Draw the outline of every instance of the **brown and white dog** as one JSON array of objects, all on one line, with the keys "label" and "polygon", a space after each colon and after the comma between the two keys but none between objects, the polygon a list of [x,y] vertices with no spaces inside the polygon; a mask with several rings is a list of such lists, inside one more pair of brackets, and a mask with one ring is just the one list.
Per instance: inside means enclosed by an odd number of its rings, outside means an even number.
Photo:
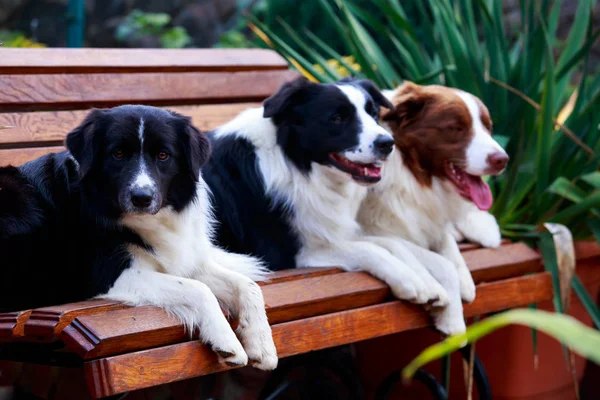
[{"label": "brown and white dog", "polygon": [[462,236],[488,247],[500,246],[500,232],[495,218],[487,212],[493,201],[489,186],[482,180],[482,176],[499,174],[506,168],[509,158],[505,151],[491,136],[492,122],[487,108],[477,97],[460,90],[436,85],[422,86],[407,81],[396,89],[384,93],[394,105],[393,110],[382,114],[382,118],[393,135],[397,151],[392,154],[386,164],[381,182],[372,187],[359,212],[359,221],[366,232],[373,235],[388,237],[401,237],[440,254],[455,263],[460,281],[460,295],[464,301],[471,302],[475,297],[475,285],[457,244],[456,237]]}]

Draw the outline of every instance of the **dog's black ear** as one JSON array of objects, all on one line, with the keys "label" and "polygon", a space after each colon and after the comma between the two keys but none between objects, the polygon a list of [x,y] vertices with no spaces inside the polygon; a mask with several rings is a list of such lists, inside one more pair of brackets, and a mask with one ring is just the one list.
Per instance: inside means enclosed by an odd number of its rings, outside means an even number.
[{"label": "dog's black ear", "polygon": [[66,140],[66,146],[79,165],[79,173],[81,177],[85,176],[91,168],[97,155],[97,143],[98,139],[96,134],[100,121],[105,114],[105,111],[100,109],[93,109],[86,117],[82,123],[67,135]]},{"label": "dog's black ear", "polygon": [[190,118],[174,112],[170,112],[174,117],[175,128],[177,132],[179,145],[188,167],[195,181],[198,181],[201,167],[208,161],[211,153],[211,147],[210,142],[206,134],[197,129],[192,123]]},{"label": "dog's black ear", "polygon": [[263,105],[264,107],[263,118],[272,118],[278,115],[287,109],[293,102],[295,96],[304,89],[314,84],[304,77],[300,77],[292,81],[287,82],[281,86],[279,90],[273,95],[265,100]]},{"label": "dog's black ear", "polygon": [[364,89],[380,107],[383,107],[389,109],[393,109],[393,104],[386,98],[375,84],[371,80],[351,78],[345,78],[340,81],[340,83],[351,82],[358,85]]}]

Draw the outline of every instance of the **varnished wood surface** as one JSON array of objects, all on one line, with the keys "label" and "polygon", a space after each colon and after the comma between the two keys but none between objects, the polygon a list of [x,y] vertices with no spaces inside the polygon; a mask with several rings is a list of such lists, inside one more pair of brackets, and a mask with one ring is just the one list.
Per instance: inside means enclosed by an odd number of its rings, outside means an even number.
[{"label": "varnished wood surface", "polygon": [[[168,316],[162,309],[154,307],[139,307],[134,309],[116,310],[105,314],[79,317],[63,331],[61,337],[69,349],[86,359],[102,357],[120,352],[128,352],[186,340],[187,336],[182,325],[176,320]],[[389,288],[382,282],[365,273],[357,272],[348,272],[307,278],[272,284],[262,287],[269,321],[273,324],[325,314],[379,303],[390,296]],[[521,242],[503,246],[501,258],[496,255],[501,250],[479,249],[465,252],[470,267],[474,270],[474,278],[476,282],[497,280],[503,274],[495,270],[507,268],[513,272],[518,271],[519,275],[540,270],[539,255]]]},{"label": "varnished wood surface", "polygon": [[92,315],[108,311],[121,309],[127,306],[115,301],[98,299],[69,304],[41,308],[33,310],[24,324],[24,333],[31,341],[46,342],[57,340],[57,335],[79,315]]},{"label": "varnished wood surface", "polygon": [[71,74],[29,75],[0,75],[0,111],[6,111],[29,108],[38,111],[60,108],[80,108],[110,106],[128,103],[154,105],[222,103],[250,101],[261,101],[276,92],[282,84],[296,77],[297,72],[286,70],[276,71],[211,72],[124,74]]},{"label": "varnished wood surface", "polygon": [[[62,145],[66,135],[82,121],[90,110],[73,110],[67,111],[29,112],[15,113],[0,113],[0,126],[10,126],[14,128],[0,130],[0,146],[7,147],[15,146],[24,147],[45,144]],[[245,109],[252,107],[259,107],[261,103],[248,103],[216,104],[196,106],[173,106],[165,108],[182,114],[191,117],[194,125],[204,131],[209,131],[229,121]]]},{"label": "varnished wood surface", "polygon": [[274,51],[262,49],[110,49],[103,48],[99,49],[90,48],[80,49],[63,48],[41,49],[22,49],[0,48],[0,74],[39,74],[62,73],[117,73],[145,72],[228,71],[266,70],[280,70],[288,68],[288,63]]},{"label": "varnished wood surface", "polygon": [[[158,307],[145,306],[112,311],[101,314],[80,316],[62,331],[61,338],[69,350],[76,353],[85,359],[95,358],[183,341],[190,339],[180,322]],[[380,303],[389,296],[389,288],[380,281],[367,274],[359,272],[351,272],[313,277],[262,286],[266,308],[270,324],[305,318]]]},{"label": "varnished wood surface", "polygon": [[512,243],[503,245],[497,249],[485,248],[469,251],[463,253],[464,258],[476,282],[492,281],[522,275],[526,273],[538,272],[543,270],[540,257],[538,253],[524,243]]},{"label": "varnished wood surface", "polygon": [[28,319],[31,313],[31,310],[24,311],[18,312],[0,313],[0,342],[5,341],[12,341],[13,338],[22,337],[24,334],[24,324]]},{"label": "varnished wood surface", "polygon": [[[283,357],[336,346],[386,335],[406,330],[429,326],[431,322],[427,314],[419,307],[398,300],[386,303],[273,325],[273,333],[279,356]],[[88,362],[84,366],[89,387],[94,397],[106,396],[164,383],[186,379],[225,370],[229,368],[216,362],[216,356],[196,340],[142,351],[114,356]],[[549,273],[541,273],[533,275],[478,285],[478,298],[471,304],[465,306],[465,317],[516,307],[551,299],[552,295],[552,285]]]}]

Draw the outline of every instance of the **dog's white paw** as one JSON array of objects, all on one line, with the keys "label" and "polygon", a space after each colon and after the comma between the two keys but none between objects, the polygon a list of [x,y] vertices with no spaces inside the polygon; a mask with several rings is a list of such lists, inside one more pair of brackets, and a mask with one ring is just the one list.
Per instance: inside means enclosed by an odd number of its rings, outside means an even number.
[{"label": "dog's white paw", "polygon": [[212,343],[212,348],[218,356],[219,362],[223,363],[229,366],[233,366],[240,367],[248,365],[248,357],[242,345],[233,332],[229,333],[219,338],[213,338]]},{"label": "dog's white paw", "polygon": [[391,290],[394,297],[399,298],[397,299],[405,300],[419,304],[423,304],[427,303],[428,299],[424,285],[421,280],[413,279],[400,280],[399,282],[389,284]]},{"label": "dog's white paw", "polygon": [[425,302],[419,304],[424,304],[426,303],[436,307],[443,307],[448,305],[450,301],[450,297],[446,289],[431,275],[427,274],[426,276],[420,276],[423,280],[425,285],[424,294]]},{"label": "dog's white paw", "polygon": [[500,247],[501,243],[501,235],[499,229],[490,229],[483,234],[479,236],[479,242],[483,247],[490,248],[496,248]]},{"label": "dog's white paw", "polygon": [[470,303],[474,301],[476,296],[476,289],[475,284],[469,271],[467,270],[459,270],[460,288],[460,292],[462,300],[467,303]]},{"label": "dog's white paw", "polygon": [[264,326],[251,326],[239,327],[238,331],[243,343],[250,365],[261,370],[272,370],[276,368],[278,363],[278,355],[273,341],[271,328],[265,320]]},{"label": "dog's white paw", "polygon": [[460,229],[469,240],[479,244],[484,247],[491,248],[496,248],[500,246],[501,242],[501,235],[499,227],[495,217],[488,212],[477,210],[469,213],[464,220],[460,221],[459,224]]},{"label": "dog's white paw", "polygon": [[441,332],[446,335],[455,335],[464,333],[466,330],[466,325],[462,313],[459,315],[453,313],[447,312],[445,310],[441,310],[433,314],[434,319],[435,327]]},{"label": "dog's white paw", "polygon": [[224,350],[218,347],[213,347],[213,350],[217,353],[218,357],[220,363],[223,363],[229,366],[236,367],[242,367],[248,365],[248,357],[243,349],[234,350],[232,349],[228,350]]}]

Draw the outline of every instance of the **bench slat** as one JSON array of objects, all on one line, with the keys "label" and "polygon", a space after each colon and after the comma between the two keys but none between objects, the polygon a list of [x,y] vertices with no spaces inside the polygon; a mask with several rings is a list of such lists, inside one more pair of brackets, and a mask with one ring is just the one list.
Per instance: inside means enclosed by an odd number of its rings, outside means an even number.
[{"label": "bench slat", "polygon": [[28,319],[31,313],[31,310],[25,310],[27,311],[4,313],[0,314],[0,341],[11,341],[17,337],[22,337],[24,334],[24,324]]},{"label": "bench slat", "polygon": [[[431,322],[428,316],[420,307],[400,301],[394,301],[387,303],[329,314],[307,319],[288,322],[273,326],[273,333],[279,356],[284,357],[365,340],[408,330],[429,326]],[[90,361],[84,364],[88,385],[93,396],[97,398],[213,373],[230,368],[218,363],[215,354],[197,341],[193,341]],[[478,297],[473,303],[465,306],[466,317],[522,306],[552,299],[552,284],[549,272],[532,275],[479,285],[477,289]]]},{"label": "bench slat", "polygon": [[0,74],[91,73],[105,72],[120,73],[136,72],[233,71],[260,70],[279,70],[288,68],[287,62],[275,52],[262,49],[112,49],[70,49],[64,48],[42,49],[18,49],[2,48],[0,52]]},{"label": "bench slat", "polygon": [[538,272],[543,270],[540,255],[530,247],[523,243],[514,243],[504,245],[498,248],[483,248],[462,253],[464,258],[476,282],[480,282],[493,281],[522,275],[526,273]]},{"label": "bench slat", "polygon": [[[147,348],[156,347],[190,339],[180,322],[158,307],[145,306],[113,311],[104,314],[81,316],[62,331],[61,338],[69,350],[73,351],[86,360],[124,352],[129,352]],[[380,303],[389,296],[389,288],[380,281],[363,272],[349,272],[340,274],[321,276],[263,286],[263,290],[269,322],[273,324]]]},{"label": "bench slat", "polygon": [[[108,300],[91,300],[37,309],[32,312],[28,311],[0,314],[0,340],[9,341],[16,336],[21,336],[28,341],[32,341],[45,343],[57,340],[60,333],[64,327],[68,325],[78,316],[99,314],[112,310],[118,310],[128,307],[119,303]],[[300,268],[291,270],[278,271],[272,274],[267,282],[259,282],[260,285],[267,285],[312,277],[329,275],[340,273],[341,269],[333,268]]]},{"label": "bench slat", "polygon": [[[0,113],[0,126],[10,126],[15,127],[0,131],[0,146],[7,148],[13,146],[26,147],[26,145],[35,146],[40,143],[45,144],[62,145],[66,135],[80,123],[90,111],[88,110],[74,110],[72,111],[30,112],[20,113]],[[229,121],[242,111],[251,107],[259,107],[261,103],[235,103],[233,104],[223,104],[192,106],[174,106],[165,108],[182,114],[191,117],[194,125],[204,131],[209,131]]]},{"label": "bench slat", "polygon": [[196,104],[255,101],[261,101],[276,92],[282,84],[298,76],[297,72],[289,70],[269,71],[211,72],[120,74],[60,74],[38,75],[0,75],[0,111],[20,110],[29,108],[39,111],[54,108],[80,108],[94,106],[100,107],[131,103],[141,103],[151,105]]},{"label": "bench slat", "polygon": [[[17,166],[42,156],[49,153],[62,151],[66,148],[62,146],[50,146],[48,147],[18,148],[16,149],[0,149],[0,166],[5,166],[10,165]],[[0,135],[2,135],[2,131],[0,131]]]},{"label": "bench slat", "polygon": [[24,324],[24,333],[30,340],[34,340],[38,342],[49,342],[57,339],[58,334],[78,316],[102,313],[107,311],[123,309],[127,306],[113,300],[96,299],[75,303],[41,308],[33,310]]},{"label": "bench slat", "polygon": [[[37,112],[21,113],[0,113],[0,126],[13,126],[14,128],[7,129],[0,131],[0,145],[7,147],[17,145],[21,147],[25,144],[48,143],[61,145],[67,133],[77,126],[89,112],[89,110],[76,110],[72,111]],[[235,103],[233,104],[224,104],[193,106],[174,106],[165,108],[191,117],[195,126],[204,131],[211,130],[228,121],[247,108],[260,106],[260,103]]]},{"label": "bench slat", "polygon": [[[86,359],[102,357],[119,352],[134,351],[146,348],[162,346],[177,341],[183,341],[187,338],[182,325],[176,320],[169,317],[161,308],[149,307],[143,310],[133,309],[115,311],[99,316],[82,316],[76,319],[73,324],[64,330],[61,337],[69,349]],[[262,287],[269,319],[272,324],[355,308],[378,303],[389,297],[389,288],[382,282],[365,273],[352,272],[303,279]],[[464,254],[466,258],[470,258],[469,265],[473,270],[473,277],[476,283],[507,274],[494,270],[506,268],[521,275],[540,271],[540,258],[538,254],[522,243],[502,246],[507,248],[504,257],[497,257],[496,253],[500,249],[486,249],[472,250]]]}]

